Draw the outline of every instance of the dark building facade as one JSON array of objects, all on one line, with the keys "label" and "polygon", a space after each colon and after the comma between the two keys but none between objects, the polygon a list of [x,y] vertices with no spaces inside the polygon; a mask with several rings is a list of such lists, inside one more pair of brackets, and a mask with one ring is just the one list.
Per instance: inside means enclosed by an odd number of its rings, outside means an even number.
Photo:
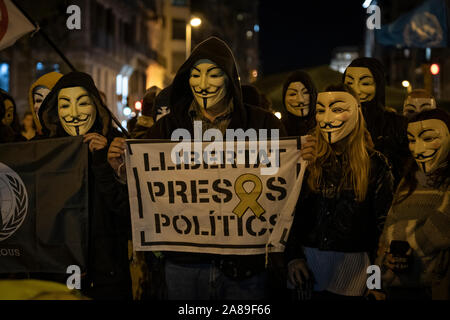
[{"label": "dark building facade", "polygon": [[192,47],[208,37],[213,35],[219,37],[229,44],[233,52],[237,62],[242,83],[249,83],[254,82],[258,78],[260,67],[258,42],[259,44],[259,26],[258,11],[259,1],[227,0],[195,0],[191,2],[191,11],[193,16],[199,16],[202,20],[202,24],[197,28],[192,28]]}]

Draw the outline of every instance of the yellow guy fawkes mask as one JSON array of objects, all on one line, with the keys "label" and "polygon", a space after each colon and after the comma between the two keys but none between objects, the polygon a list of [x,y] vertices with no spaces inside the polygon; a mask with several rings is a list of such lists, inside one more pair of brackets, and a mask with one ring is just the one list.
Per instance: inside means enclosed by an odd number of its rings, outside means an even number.
[{"label": "yellow guy fawkes mask", "polygon": [[226,74],[218,65],[211,61],[206,59],[203,59],[198,61],[191,70],[189,81],[194,97],[198,104],[206,110],[212,107],[222,100],[226,96],[227,90],[227,84],[228,78]]},{"label": "yellow guy fawkes mask", "polygon": [[421,170],[426,173],[430,173],[446,160],[450,149],[450,135],[447,125],[442,120],[436,119],[429,119],[410,123],[409,122],[407,131],[409,142],[409,146],[410,150]]},{"label": "yellow guy fawkes mask", "polygon": [[436,104],[435,99],[431,98],[415,98],[409,97],[405,100],[403,108],[403,115],[409,118],[410,118],[416,114],[426,110],[436,109]]},{"label": "yellow guy fawkes mask", "polygon": [[64,88],[59,91],[58,98],[58,115],[63,128],[69,135],[74,136],[83,135],[89,131],[95,122],[96,116],[96,108],[92,99],[86,90],[82,87],[71,87],[67,88]]},{"label": "yellow guy fawkes mask", "polygon": [[285,103],[287,111],[296,116],[300,117],[304,117],[309,114],[310,104],[310,95],[307,89],[302,82],[291,82],[288,87],[286,91],[285,98]]},{"label": "yellow guy fawkes mask", "polygon": [[34,108],[36,116],[38,116],[38,112],[41,105],[44,100],[50,91],[48,88],[42,87],[34,91],[33,92],[33,98]]},{"label": "yellow guy fawkes mask", "polygon": [[357,124],[359,111],[359,105],[354,96],[347,92],[323,92],[318,95],[316,110],[316,120],[320,128],[322,135],[329,144],[333,144],[341,140],[350,134]]},{"label": "yellow guy fawkes mask", "polygon": [[344,83],[350,86],[355,92],[359,97],[360,102],[366,102],[370,101],[375,97],[376,91],[376,84],[373,75],[369,69],[365,67],[348,67],[345,76]]},{"label": "yellow guy fawkes mask", "polygon": [[7,98],[4,102],[5,114],[2,120],[3,124],[9,126],[11,125],[14,119],[14,106],[12,101],[8,99]]}]

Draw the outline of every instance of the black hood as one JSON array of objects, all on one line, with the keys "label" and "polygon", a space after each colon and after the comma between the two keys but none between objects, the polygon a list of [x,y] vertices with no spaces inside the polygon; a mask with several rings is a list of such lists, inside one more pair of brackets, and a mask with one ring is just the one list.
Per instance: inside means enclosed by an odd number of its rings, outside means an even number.
[{"label": "black hood", "polygon": [[39,110],[39,118],[41,122],[43,134],[49,137],[57,137],[68,136],[61,124],[58,115],[58,103],[57,99],[60,90],[65,88],[74,87],[82,87],[86,89],[92,98],[97,111],[97,116],[94,124],[88,132],[96,132],[104,136],[106,136],[111,133],[112,126],[110,113],[106,106],[103,103],[99,93],[91,76],[82,72],[72,72],[63,76],[56,84],[43,102]]},{"label": "black hood", "polygon": [[[363,67],[368,68],[371,72],[374,78],[376,85],[376,91],[374,99],[371,101],[375,101],[379,104],[384,108],[385,104],[385,90],[386,84],[384,68],[381,62],[374,58],[370,58],[365,57],[361,58],[358,58],[352,61],[348,67]],[[344,72],[343,77],[343,81],[345,81],[345,76],[346,72]]]},{"label": "black hood", "polygon": [[[287,130],[289,135],[302,135],[314,128],[316,124],[315,118],[316,114],[317,90],[310,76],[304,71],[298,70],[290,74],[286,80],[283,85],[282,96],[282,106],[283,114],[282,119],[285,126]],[[286,108],[285,101],[285,96],[289,85],[294,82],[301,82],[307,89],[310,95],[310,109],[309,114],[305,117],[298,117],[289,112]]]},{"label": "black hood", "polygon": [[207,59],[212,61],[220,67],[227,75],[229,79],[228,86],[228,90],[233,100],[233,118],[239,117],[241,122],[246,124],[246,112],[242,100],[242,95],[240,82],[235,60],[232,52],[225,42],[215,37],[210,37],[195,47],[190,56],[180,68],[175,77],[171,86],[170,101],[170,110],[174,117],[182,124],[188,116],[188,111],[193,99],[193,95],[189,83],[190,74],[191,70],[197,61],[203,59]]},{"label": "black hood", "polygon": [[6,111],[4,107],[5,100],[9,100],[12,102],[14,111],[13,120],[13,121],[9,127],[16,133],[20,133],[20,124],[19,119],[17,115],[17,108],[14,100],[12,96],[8,93],[2,89],[0,89],[0,125],[4,126],[2,122],[2,120],[5,115],[5,111]]},{"label": "black hood", "polygon": [[[385,102],[385,90],[386,84],[384,68],[381,62],[374,58],[363,57],[355,59],[347,68],[352,67],[364,67],[369,69],[373,75],[376,87],[375,97],[370,101],[361,103],[363,113],[367,126],[367,127],[373,138],[375,138],[381,135],[381,130],[384,124]],[[345,83],[345,76],[346,72],[344,72],[342,80]]]}]

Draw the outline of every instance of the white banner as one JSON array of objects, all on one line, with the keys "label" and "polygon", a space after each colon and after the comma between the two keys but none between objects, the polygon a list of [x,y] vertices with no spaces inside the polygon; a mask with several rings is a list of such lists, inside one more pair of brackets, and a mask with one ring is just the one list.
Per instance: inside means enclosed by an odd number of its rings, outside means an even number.
[{"label": "white banner", "polygon": [[[222,143],[207,156],[213,142],[180,142],[145,140],[127,140],[126,162],[129,197],[131,211],[134,251],[175,251],[220,254],[236,254],[240,255],[261,254],[266,253],[266,245],[271,252],[283,252],[292,222],[294,209],[299,195],[306,165],[300,154],[300,138],[286,138],[276,142],[262,141]],[[184,159],[185,163],[180,163],[179,159]],[[177,159],[177,154],[182,156]]]}]

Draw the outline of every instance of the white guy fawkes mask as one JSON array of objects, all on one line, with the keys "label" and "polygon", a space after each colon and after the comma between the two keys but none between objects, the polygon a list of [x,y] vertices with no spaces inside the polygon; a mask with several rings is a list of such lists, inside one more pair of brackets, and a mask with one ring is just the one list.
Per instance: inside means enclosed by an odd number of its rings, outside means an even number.
[{"label": "white guy fawkes mask", "polygon": [[358,94],[360,102],[366,102],[371,101],[375,97],[376,91],[376,84],[373,75],[369,69],[365,67],[347,67],[346,71],[344,83],[348,85]]},{"label": "white guy fawkes mask", "polygon": [[403,108],[403,115],[409,118],[410,118],[416,114],[426,110],[436,109],[436,104],[435,99],[431,98],[413,98],[409,97],[405,100]]},{"label": "white guy fawkes mask", "polygon": [[3,118],[2,121],[4,125],[9,126],[11,125],[14,119],[14,106],[11,100],[7,99],[3,101],[5,102],[4,103],[5,113]]},{"label": "white guy fawkes mask", "polygon": [[69,135],[74,136],[83,135],[89,131],[95,122],[97,112],[92,99],[83,87],[68,87],[60,90],[58,96],[58,114],[63,128]]},{"label": "white guy fawkes mask", "polygon": [[329,144],[333,144],[341,140],[350,134],[355,127],[358,120],[359,106],[357,101],[349,92],[323,92],[318,95],[316,110],[316,120],[324,137]]},{"label": "white guy fawkes mask", "polygon": [[447,125],[442,120],[436,119],[428,119],[426,120],[409,123],[407,132],[409,141],[409,146],[410,150],[421,170],[426,173],[430,173],[446,160],[450,149],[450,135]]},{"label": "white guy fawkes mask", "polygon": [[43,87],[36,90],[35,90],[33,94],[33,98],[34,108],[36,116],[38,116],[38,112],[41,105],[44,100],[50,91],[48,88],[43,88]]},{"label": "white guy fawkes mask", "polygon": [[304,117],[309,114],[310,104],[310,95],[307,89],[302,82],[291,82],[288,87],[285,96],[285,103],[287,111],[296,116],[300,117]]},{"label": "white guy fawkes mask", "polygon": [[226,95],[227,91],[226,87],[227,81],[227,76],[223,70],[210,60],[202,59],[195,64],[191,71],[189,82],[194,96],[198,104],[206,110],[212,107],[222,100]]}]

